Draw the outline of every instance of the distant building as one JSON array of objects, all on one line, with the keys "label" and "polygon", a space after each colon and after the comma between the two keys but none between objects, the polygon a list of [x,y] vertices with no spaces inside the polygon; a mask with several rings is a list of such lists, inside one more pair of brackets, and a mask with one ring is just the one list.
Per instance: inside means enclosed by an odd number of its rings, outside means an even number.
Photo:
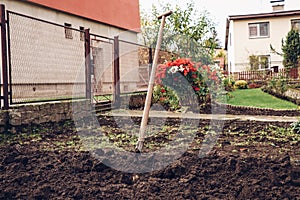
[{"label": "distant building", "polygon": [[289,32],[292,28],[300,30],[300,10],[283,11],[284,7],[281,3],[273,6],[273,12],[268,13],[264,13],[241,15],[231,15],[227,20],[226,33],[225,48],[228,53],[228,71],[232,72],[236,72],[250,70],[263,70],[275,68],[284,68],[282,63],[283,57],[271,51],[270,44],[278,51],[281,52],[282,40],[284,40]]}]

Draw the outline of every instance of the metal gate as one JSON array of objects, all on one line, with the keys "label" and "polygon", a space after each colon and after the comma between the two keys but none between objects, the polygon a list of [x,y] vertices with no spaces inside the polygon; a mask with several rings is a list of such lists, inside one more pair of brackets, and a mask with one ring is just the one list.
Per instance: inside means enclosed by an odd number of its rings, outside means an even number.
[{"label": "metal gate", "polygon": [[112,95],[115,89],[114,80],[114,43],[114,39],[102,36],[92,34],[90,35],[91,45],[91,67],[92,65],[91,75],[92,83],[91,81],[92,89],[92,95],[96,102],[104,100],[112,100]]}]

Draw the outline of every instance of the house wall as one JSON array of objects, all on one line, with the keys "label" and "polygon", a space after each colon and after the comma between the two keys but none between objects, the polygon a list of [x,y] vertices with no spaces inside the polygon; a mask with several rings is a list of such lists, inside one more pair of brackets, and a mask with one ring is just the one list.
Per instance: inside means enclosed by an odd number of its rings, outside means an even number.
[{"label": "house wall", "polygon": [[[236,72],[241,71],[250,70],[249,59],[249,55],[270,55],[271,65],[270,67],[275,66],[279,66],[279,68],[283,68],[282,62],[283,57],[271,52],[270,48],[270,44],[279,52],[281,52],[282,39],[286,40],[285,39],[287,34],[291,28],[291,19],[300,19],[300,15],[298,16],[287,16],[283,17],[263,18],[256,19],[234,20],[230,20],[230,29],[229,34],[232,33],[232,46],[228,45],[228,65],[231,61],[232,65],[232,70]],[[270,33],[269,37],[265,38],[249,38],[248,23],[256,23],[258,22],[269,22]]]},{"label": "house wall", "polygon": [[228,71],[231,72],[235,72],[235,41],[234,39],[235,37],[234,27],[235,25],[232,20],[229,25],[229,29],[228,42],[227,54],[228,58]]}]

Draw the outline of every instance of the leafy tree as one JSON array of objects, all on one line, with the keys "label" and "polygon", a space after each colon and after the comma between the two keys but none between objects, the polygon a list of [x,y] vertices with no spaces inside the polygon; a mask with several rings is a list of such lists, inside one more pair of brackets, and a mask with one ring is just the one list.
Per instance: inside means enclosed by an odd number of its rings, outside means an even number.
[{"label": "leafy tree", "polygon": [[283,59],[283,65],[286,66],[284,67],[289,69],[292,68],[296,68],[298,65],[298,61],[300,54],[300,39],[299,32],[296,30],[292,29],[288,34],[286,38],[285,43],[282,39],[282,45]]},{"label": "leafy tree", "polygon": [[177,53],[182,57],[189,57],[196,61],[200,61],[204,64],[209,64],[212,62],[212,58],[215,48],[219,46],[219,42],[217,38],[217,34],[214,23],[208,18],[208,11],[200,12],[195,9],[194,2],[190,2],[185,9],[177,5],[173,6],[171,4],[159,5],[159,8],[153,5],[151,14],[143,12],[141,18],[142,35],[141,40],[145,45],[150,46],[154,48],[156,44],[158,29],[159,31],[160,21],[156,18],[162,13],[172,10],[173,14],[171,16],[167,17],[164,29],[164,38],[162,44],[162,49],[176,53]]},{"label": "leafy tree", "polygon": [[282,48],[281,46],[282,53],[277,52],[271,44],[270,47],[270,48],[272,52],[277,54],[278,55],[283,56],[283,64],[285,68],[289,70],[289,69],[298,67],[298,64],[300,56],[300,36],[298,30],[292,29],[288,32],[288,33],[286,37],[285,42],[282,38]]}]

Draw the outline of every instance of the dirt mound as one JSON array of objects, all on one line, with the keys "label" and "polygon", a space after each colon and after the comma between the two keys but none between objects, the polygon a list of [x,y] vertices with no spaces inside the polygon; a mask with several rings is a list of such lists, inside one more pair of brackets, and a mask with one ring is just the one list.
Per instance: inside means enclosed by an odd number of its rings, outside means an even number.
[{"label": "dirt mound", "polygon": [[[200,158],[197,151],[189,151],[185,153],[177,160],[163,169],[149,173],[139,174],[134,174],[117,171],[106,166],[94,157],[92,153],[70,148],[57,148],[51,149],[52,145],[67,144],[76,134],[73,128],[68,129],[64,127],[61,131],[65,132],[61,135],[56,127],[54,132],[49,129],[43,133],[41,140],[31,137],[18,142],[1,143],[0,148],[0,199],[300,199],[300,165],[294,162],[289,154],[270,154],[272,147],[266,147],[264,152],[255,154],[239,149],[241,153],[234,153],[228,144],[221,148],[215,148],[206,157]],[[46,141],[51,141],[48,146],[40,144]]]},{"label": "dirt mound", "polygon": [[162,170],[146,174],[133,174],[118,172],[104,165],[94,158],[87,152],[76,152],[64,151],[58,152],[36,150],[29,146],[21,149],[16,145],[1,148],[0,178],[1,182],[1,199],[13,199],[17,198],[26,199],[65,199],[69,198],[80,199],[192,199],[208,199],[212,198],[229,199],[269,199],[273,198],[280,199],[294,199],[300,196],[300,166],[292,166],[288,155],[273,159],[269,157],[263,158],[248,157],[244,158],[233,155],[218,155],[217,151],[204,158],[199,158],[197,154],[187,153],[174,163]]}]

